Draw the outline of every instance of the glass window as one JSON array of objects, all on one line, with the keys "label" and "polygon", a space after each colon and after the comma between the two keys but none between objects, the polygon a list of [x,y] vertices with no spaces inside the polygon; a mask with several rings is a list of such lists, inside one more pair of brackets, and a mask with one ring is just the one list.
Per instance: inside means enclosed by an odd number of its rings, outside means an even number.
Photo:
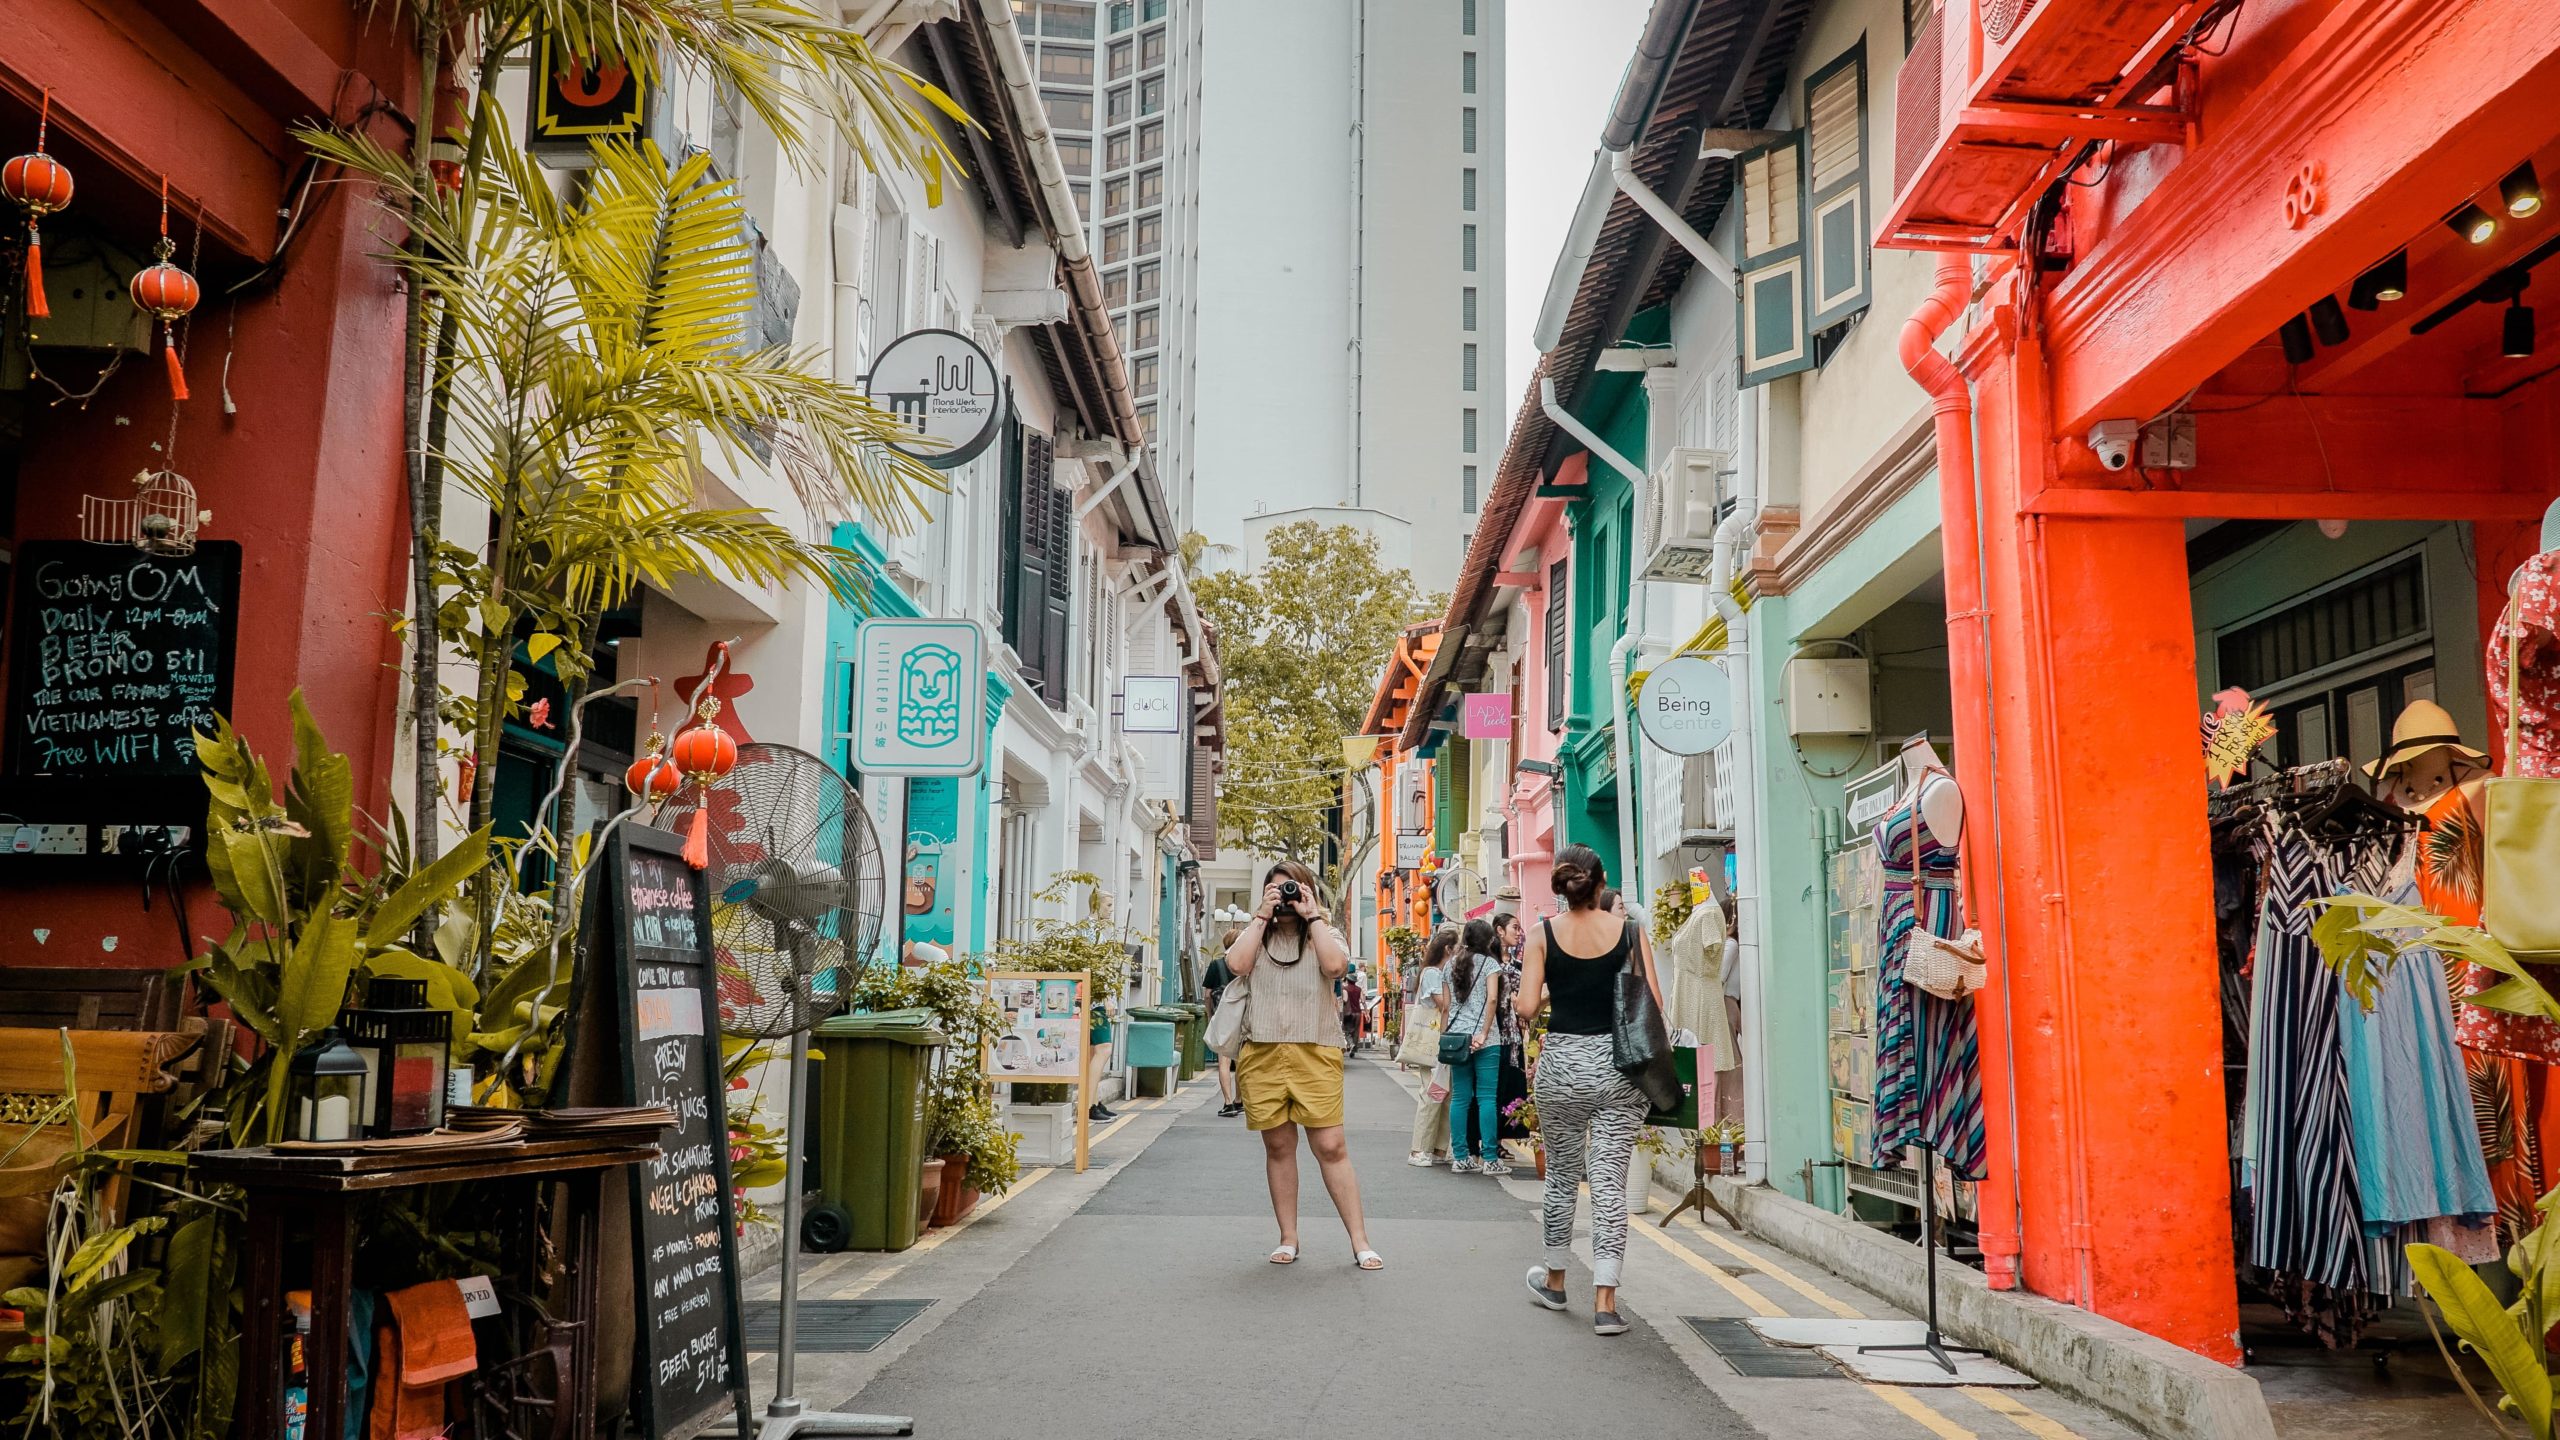
[{"label": "glass window", "polygon": [[1135,363],[1133,385],[1135,395],[1141,398],[1153,397],[1158,389],[1159,361],[1154,355],[1140,357]]},{"label": "glass window", "polygon": [[1035,18],[1036,8],[1035,0],[1012,0],[1012,6],[1017,22],[1027,33],[1034,29],[1036,24]]},{"label": "glass window", "polygon": [[1469,211],[1477,210],[1477,185],[1478,171],[1473,167],[1467,167],[1462,172],[1462,209]]},{"label": "glass window", "polygon": [[1056,138],[1065,172],[1070,175],[1079,177],[1089,175],[1091,171],[1093,154],[1091,142],[1085,138],[1060,135]]},{"label": "glass window", "polygon": [[1107,306],[1115,307],[1126,305],[1128,298],[1128,273],[1124,270],[1112,270],[1104,276],[1104,293]]},{"label": "glass window", "polygon": [[1129,180],[1125,177],[1107,180],[1104,185],[1104,200],[1103,213],[1106,218],[1116,217],[1128,212],[1131,189]]},{"label": "glass window", "polygon": [[1477,227],[1471,223],[1462,227],[1462,269],[1471,273],[1477,269]]},{"label": "glass window", "polygon": [[1093,75],[1093,55],[1089,47],[1050,48],[1043,46],[1040,56],[1040,78],[1044,81],[1070,82],[1075,81],[1089,81]]},{"label": "glass window", "polygon": [[1138,421],[1144,440],[1153,444],[1157,434],[1157,408],[1155,404],[1150,403],[1137,406]]},{"label": "glass window", "polygon": [[1462,328],[1472,332],[1478,328],[1478,289],[1472,285],[1462,289]]},{"label": "glass window", "polygon": [[[1167,0],[1143,0],[1142,19],[1150,22],[1163,19],[1167,12]],[[1466,0],[1471,9],[1474,0]]]},{"label": "glass window", "polygon": [[1478,346],[1474,343],[1467,343],[1462,346],[1462,389],[1472,392],[1478,388]]},{"label": "glass window", "polygon": [[1089,40],[1094,36],[1094,11],[1090,3],[1060,3],[1056,0],[1041,4],[1041,31],[1044,37]]},{"label": "glass window", "polygon": [[1462,94],[1477,94],[1477,53],[1473,51],[1462,52]]},{"label": "glass window", "polygon": [[1123,131],[1111,136],[1107,144],[1107,169],[1114,171],[1126,169],[1132,163],[1131,138],[1128,132]]},{"label": "glass window", "polygon": [[1477,109],[1469,105],[1462,110],[1462,149],[1465,153],[1472,154],[1477,152]]},{"label": "glass window", "polygon": [[1150,215],[1138,219],[1135,228],[1135,253],[1141,258],[1156,255],[1161,248],[1162,220],[1160,216]]},{"label": "glass window", "polygon": [[1478,467],[1474,465],[1467,465],[1462,468],[1462,509],[1467,513],[1472,514],[1478,509]]},{"label": "glass window", "polygon": [[1161,275],[1159,262],[1146,262],[1135,266],[1134,298],[1139,301],[1153,300],[1159,297]]},{"label": "glass window", "polygon": [[1461,0],[1461,22],[1462,34],[1473,37],[1477,32],[1477,11],[1476,0]]},{"label": "glass window", "polygon": [[1473,408],[1462,410],[1462,448],[1465,453],[1472,454],[1477,453],[1478,445],[1478,436],[1479,412]]},{"label": "glass window", "polygon": [[1160,329],[1160,312],[1152,307],[1131,312],[1134,317],[1133,349],[1152,349],[1158,344]]},{"label": "glass window", "polygon": [[1109,91],[1106,108],[1107,123],[1114,127],[1124,124],[1131,118],[1132,100],[1132,91],[1126,86]]},{"label": "glass window", "polygon": [[1138,110],[1141,115],[1152,115],[1160,113],[1163,107],[1164,83],[1162,77],[1153,77],[1141,81],[1138,92]]},{"label": "glass window", "polygon": [[1128,258],[1129,233],[1126,224],[1106,226],[1103,232],[1103,262],[1107,265],[1119,264]]},{"label": "glass window", "polygon": [[1121,350],[1125,353],[1131,350],[1133,337],[1131,322],[1127,312],[1123,312],[1115,323],[1115,329]]},{"label": "glass window", "polygon": [[1132,73],[1135,63],[1133,41],[1122,40],[1113,43],[1109,49],[1108,78],[1113,81],[1125,79]]},{"label": "glass window", "polygon": [[1109,27],[1112,33],[1117,34],[1130,28],[1134,22],[1134,6],[1131,0],[1117,0],[1109,6]]},{"label": "glass window", "polygon": [[1092,130],[1093,104],[1090,92],[1043,90],[1042,97],[1045,111],[1053,128],[1074,131],[1088,131]]},{"label": "glass window", "polygon": [[1165,63],[1167,48],[1167,34],[1162,28],[1150,32],[1141,38],[1141,68],[1152,69],[1160,67]]},{"label": "glass window", "polygon": [[1136,177],[1137,187],[1137,205],[1142,208],[1160,203],[1162,198],[1162,170],[1155,168],[1139,171]]},{"label": "glass window", "polygon": [[1137,132],[1138,158],[1143,161],[1161,159],[1163,148],[1163,122],[1152,122],[1139,127]]}]

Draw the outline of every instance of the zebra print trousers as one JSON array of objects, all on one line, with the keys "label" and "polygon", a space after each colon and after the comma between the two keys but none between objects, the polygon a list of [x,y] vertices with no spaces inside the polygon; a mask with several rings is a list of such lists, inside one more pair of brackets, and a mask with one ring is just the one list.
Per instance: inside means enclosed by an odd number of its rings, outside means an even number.
[{"label": "zebra print trousers", "polygon": [[1610,1036],[1550,1034],[1545,1038],[1532,1085],[1547,1164],[1543,1203],[1544,1262],[1553,1270],[1569,1263],[1578,1187],[1587,1179],[1592,1193],[1592,1251],[1594,1284],[1605,1288],[1619,1285],[1628,1234],[1628,1170],[1647,1104],[1640,1091],[1614,1066]]}]

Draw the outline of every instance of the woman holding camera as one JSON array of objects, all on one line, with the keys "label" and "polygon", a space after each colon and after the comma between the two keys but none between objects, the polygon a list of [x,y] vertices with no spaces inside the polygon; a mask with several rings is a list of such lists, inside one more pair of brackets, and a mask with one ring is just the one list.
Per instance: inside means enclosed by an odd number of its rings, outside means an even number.
[{"label": "woman holding camera", "polygon": [[1298,1258],[1298,1137],[1302,1129],[1363,1270],[1383,1270],[1385,1262],[1369,1245],[1344,1131],[1343,1026],[1332,988],[1349,967],[1348,945],[1323,914],[1313,871],[1295,861],[1280,861],[1267,873],[1260,906],[1225,957],[1232,974],[1248,981],[1243,1046],[1236,1062],[1239,1091],[1249,1128],[1263,1136],[1267,1179],[1281,1241],[1268,1257],[1273,1264],[1290,1265]]},{"label": "woman holding camera", "polygon": [[1606,873],[1596,851],[1576,843],[1558,852],[1551,871],[1552,887],[1568,908],[1529,932],[1517,1005],[1522,1021],[1534,1021],[1542,1002],[1550,1007],[1547,1030],[1532,1085],[1547,1162],[1543,1209],[1544,1264],[1530,1268],[1526,1280],[1534,1302],[1554,1311],[1566,1309],[1565,1268],[1569,1261],[1578,1188],[1587,1177],[1591,1191],[1595,1334],[1622,1335],[1629,1327],[1615,1307],[1628,1233],[1628,1175],[1632,1152],[1648,1107],[1644,1094],[1614,1064],[1615,986],[1622,971],[1639,967],[1659,1006],[1661,989],[1648,942],[1633,922],[1602,909]]}]

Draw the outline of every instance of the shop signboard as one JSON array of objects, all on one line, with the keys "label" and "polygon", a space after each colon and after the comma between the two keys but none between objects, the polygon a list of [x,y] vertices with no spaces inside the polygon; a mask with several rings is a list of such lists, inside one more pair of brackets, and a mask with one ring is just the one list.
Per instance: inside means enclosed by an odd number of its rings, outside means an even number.
[{"label": "shop signboard", "polygon": [[1432,837],[1430,831],[1400,831],[1396,838],[1396,867],[1402,869],[1420,869],[1429,853]]},{"label": "shop signboard", "polygon": [[995,361],[970,337],[949,329],[927,328],[900,335],[881,351],[863,381],[865,395],[886,408],[914,437],[892,447],[932,468],[949,470],[964,465],[984,451],[997,435],[1007,406]]},{"label": "shop signboard", "polygon": [[863,620],[857,632],[855,667],[855,768],[869,774],[958,778],[976,774],[984,761],[986,675],[982,631],[972,622],[882,617]]},{"label": "shop signboard", "polygon": [[1699,656],[1682,655],[1664,661],[1648,672],[1637,696],[1638,717],[1644,733],[1656,746],[1674,755],[1689,756],[1710,752],[1733,732],[1732,681],[1721,665]]},{"label": "shop signboard", "polygon": [[984,977],[1001,1019],[982,1062],[982,1072],[991,1080],[1010,1084],[1043,1083],[1073,1085],[1076,1090],[1076,1169],[1082,1173],[1088,1162],[1090,1095],[1087,1088],[1088,976],[1082,972],[991,971]]},{"label": "shop signboard", "polygon": [[1181,709],[1184,686],[1179,676],[1130,676],[1123,680],[1122,730],[1130,734],[1179,734],[1181,730]]},{"label": "shop signboard", "polygon": [[1465,695],[1463,705],[1463,737],[1469,740],[1509,738],[1512,720],[1511,697],[1508,693],[1490,692]]},{"label": "shop signboard", "polygon": [[537,37],[526,148],[542,163],[553,168],[585,168],[590,162],[594,143],[617,141],[636,143],[648,135],[655,98],[655,83],[621,57],[573,56],[546,30]]}]

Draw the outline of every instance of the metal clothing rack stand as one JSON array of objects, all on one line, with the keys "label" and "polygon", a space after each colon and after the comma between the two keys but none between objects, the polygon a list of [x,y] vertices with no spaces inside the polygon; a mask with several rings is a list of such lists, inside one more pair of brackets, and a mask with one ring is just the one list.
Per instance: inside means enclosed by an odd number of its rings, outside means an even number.
[{"label": "metal clothing rack stand", "polygon": [[[1941,1329],[1938,1296],[1938,1222],[1935,1185],[1936,1149],[1931,1127],[1929,1056],[1926,1011],[1915,1013],[1919,1028],[1918,1063],[1920,1134],[1917,1146],[1921,1153],[1920,1192],[1927,1295],[1925,1336],[1918,1342],[1859,1346],[1859,1354],[1925,1353],[1951,1376],[1959,1372],[1953,1356],[1987,1357],[1988,1351],[1947,1344]],[[1935,996],[1915,991],[1916,1000],[1924,1006],[1943,1003]]]}]

